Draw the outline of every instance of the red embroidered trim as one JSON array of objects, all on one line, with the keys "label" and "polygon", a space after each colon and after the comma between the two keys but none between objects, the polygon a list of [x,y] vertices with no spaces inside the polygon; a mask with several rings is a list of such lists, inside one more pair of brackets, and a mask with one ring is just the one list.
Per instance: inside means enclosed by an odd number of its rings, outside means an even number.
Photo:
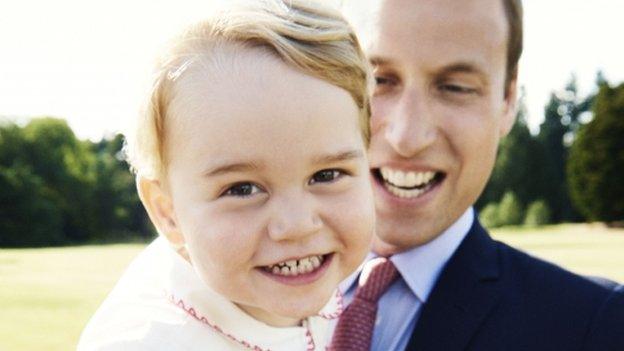
[{"label": "red embroidered trim", "polygon": [[318,313],[318,316],[322,317],[322,318],[330,320],[339,318],[341,314],[342,314],[344,310],[343,299],[343,294],[339,291],[341,290],[337,289],[335,295],[335,296],[337,300],[337,307],[335,312],[331,313]]},{"label": "red embroidered trim", "polygon": [[[238,339],[233,335],[226,332],[217,325],[211,322],[205,317],[201,315],[192,307],[186,305],[182,299],[176,301],[175,297],[171,294],[168,299],[172,303],[183,310],[195,319],[209,327],[218,333],[235,342],[253,351],[270,351],[270,349],[263,349],[256,345],[252,345],[249,341]],[[306,351],[314,351],[315,345],[311,332],[307,323],[304,320],[304,325],[306,329],[306,335],[307,347]],[[342,300],[340,300],[340,309],[342,309]]]},{"label": "red embroidered trim", "polygon": [[307,346],[306,351],[314,351],[315,349],[315,344],[308,325],[307,321],[304,321],[304,326],[306,329],[306,338]]}]

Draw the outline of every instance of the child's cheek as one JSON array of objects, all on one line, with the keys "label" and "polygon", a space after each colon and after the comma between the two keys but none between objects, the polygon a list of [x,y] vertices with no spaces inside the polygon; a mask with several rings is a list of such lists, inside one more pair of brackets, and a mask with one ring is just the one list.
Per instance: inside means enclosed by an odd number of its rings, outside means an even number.
[{"label": "child's cheek", "polygon": [[248,211],[220,211],[214,215],[205,217],[211,220],[205,221],[205,225],[197,230],[199,234],[198,242],[204,252],[210,253],[210,260],[213,265],[226,266],[222,269],[235,269],[238,267],[248,265],[253,257],[260,238],[261,229],[257,220],[253,214]]},{"label": "child's cheek", "polygon": [[346,248],[346,250],[343,254],[347,264],[351,265],[355,263],[359,264],[370,247],[370,242],[374,226],[374,205],[370,186],[366,180],[362,180],[354,185],[350,190],[336,196],[332,200],[332,206],[325,212],[326,220],[326,224],[330,227],[332,231]]}]

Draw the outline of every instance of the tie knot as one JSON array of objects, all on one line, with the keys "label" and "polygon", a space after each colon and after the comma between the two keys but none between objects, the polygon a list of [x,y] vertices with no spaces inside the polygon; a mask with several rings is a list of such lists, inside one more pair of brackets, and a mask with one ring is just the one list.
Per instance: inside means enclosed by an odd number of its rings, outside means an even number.
[{"label": "tie knot", "polygon": [[398,276],[398,272],[392,261],[384,257],[378,257],[367,262],[364,266],[360,277],[359,286],[354,297],[376,303],[383,294]]}]

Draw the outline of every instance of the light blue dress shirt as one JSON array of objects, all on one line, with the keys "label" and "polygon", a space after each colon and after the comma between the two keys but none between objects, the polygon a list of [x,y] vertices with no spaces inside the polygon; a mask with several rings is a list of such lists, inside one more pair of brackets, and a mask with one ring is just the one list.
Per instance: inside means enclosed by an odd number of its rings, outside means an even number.
[{"label": "light blue dress shirt", "polygon": [[[395,255],[390,258],[398,270],[401,276],[379,300],[376,324],[371,345],[371,351],[403,351],[407,345],[419,316],[421,307],[425,303],[441,272],[448,261],[469,231],[474,221],[474,211],[471,207],[451,226],[435,239],[426,244]],[[360,269],[340,284],[340,289],[344,294],[344,300],[345,306],[350,303],[357,287],[356,280],[359,276]],[[372,253],[367,256],[366,261],[377,256]]]}]

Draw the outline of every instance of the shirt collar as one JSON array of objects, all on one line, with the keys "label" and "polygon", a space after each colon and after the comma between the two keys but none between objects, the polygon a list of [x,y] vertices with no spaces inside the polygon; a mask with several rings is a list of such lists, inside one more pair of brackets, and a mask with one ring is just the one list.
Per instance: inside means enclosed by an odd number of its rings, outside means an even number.
[{"label": "shirt collar", "polygon": [[[458,220],[433,240],[425,244],[394,255],[390,259],[395,265],[401,276],[415,296],[422,302],[426,302],[430,293],[442,270],[452,255],[468,233],[474,221],[474,210],[470,206]],[[353,287],[364,263],[357,270],[340,284],[340,291],[346,292]],[[364,262],[365,262],[377,256],[373,252],[369,253]]]},{"label": "shirt collar", "polygon": [[409,250],[392,256],[391,259],[401,274],[401,276],[412,291],[421,302],[426,302],[431,291],[441,272],[448,261],[468,233],[474,221],[474,211],[471,206],[455,223],[448,228],[440,235],[433,240],[421,246],[415,247]]}]

